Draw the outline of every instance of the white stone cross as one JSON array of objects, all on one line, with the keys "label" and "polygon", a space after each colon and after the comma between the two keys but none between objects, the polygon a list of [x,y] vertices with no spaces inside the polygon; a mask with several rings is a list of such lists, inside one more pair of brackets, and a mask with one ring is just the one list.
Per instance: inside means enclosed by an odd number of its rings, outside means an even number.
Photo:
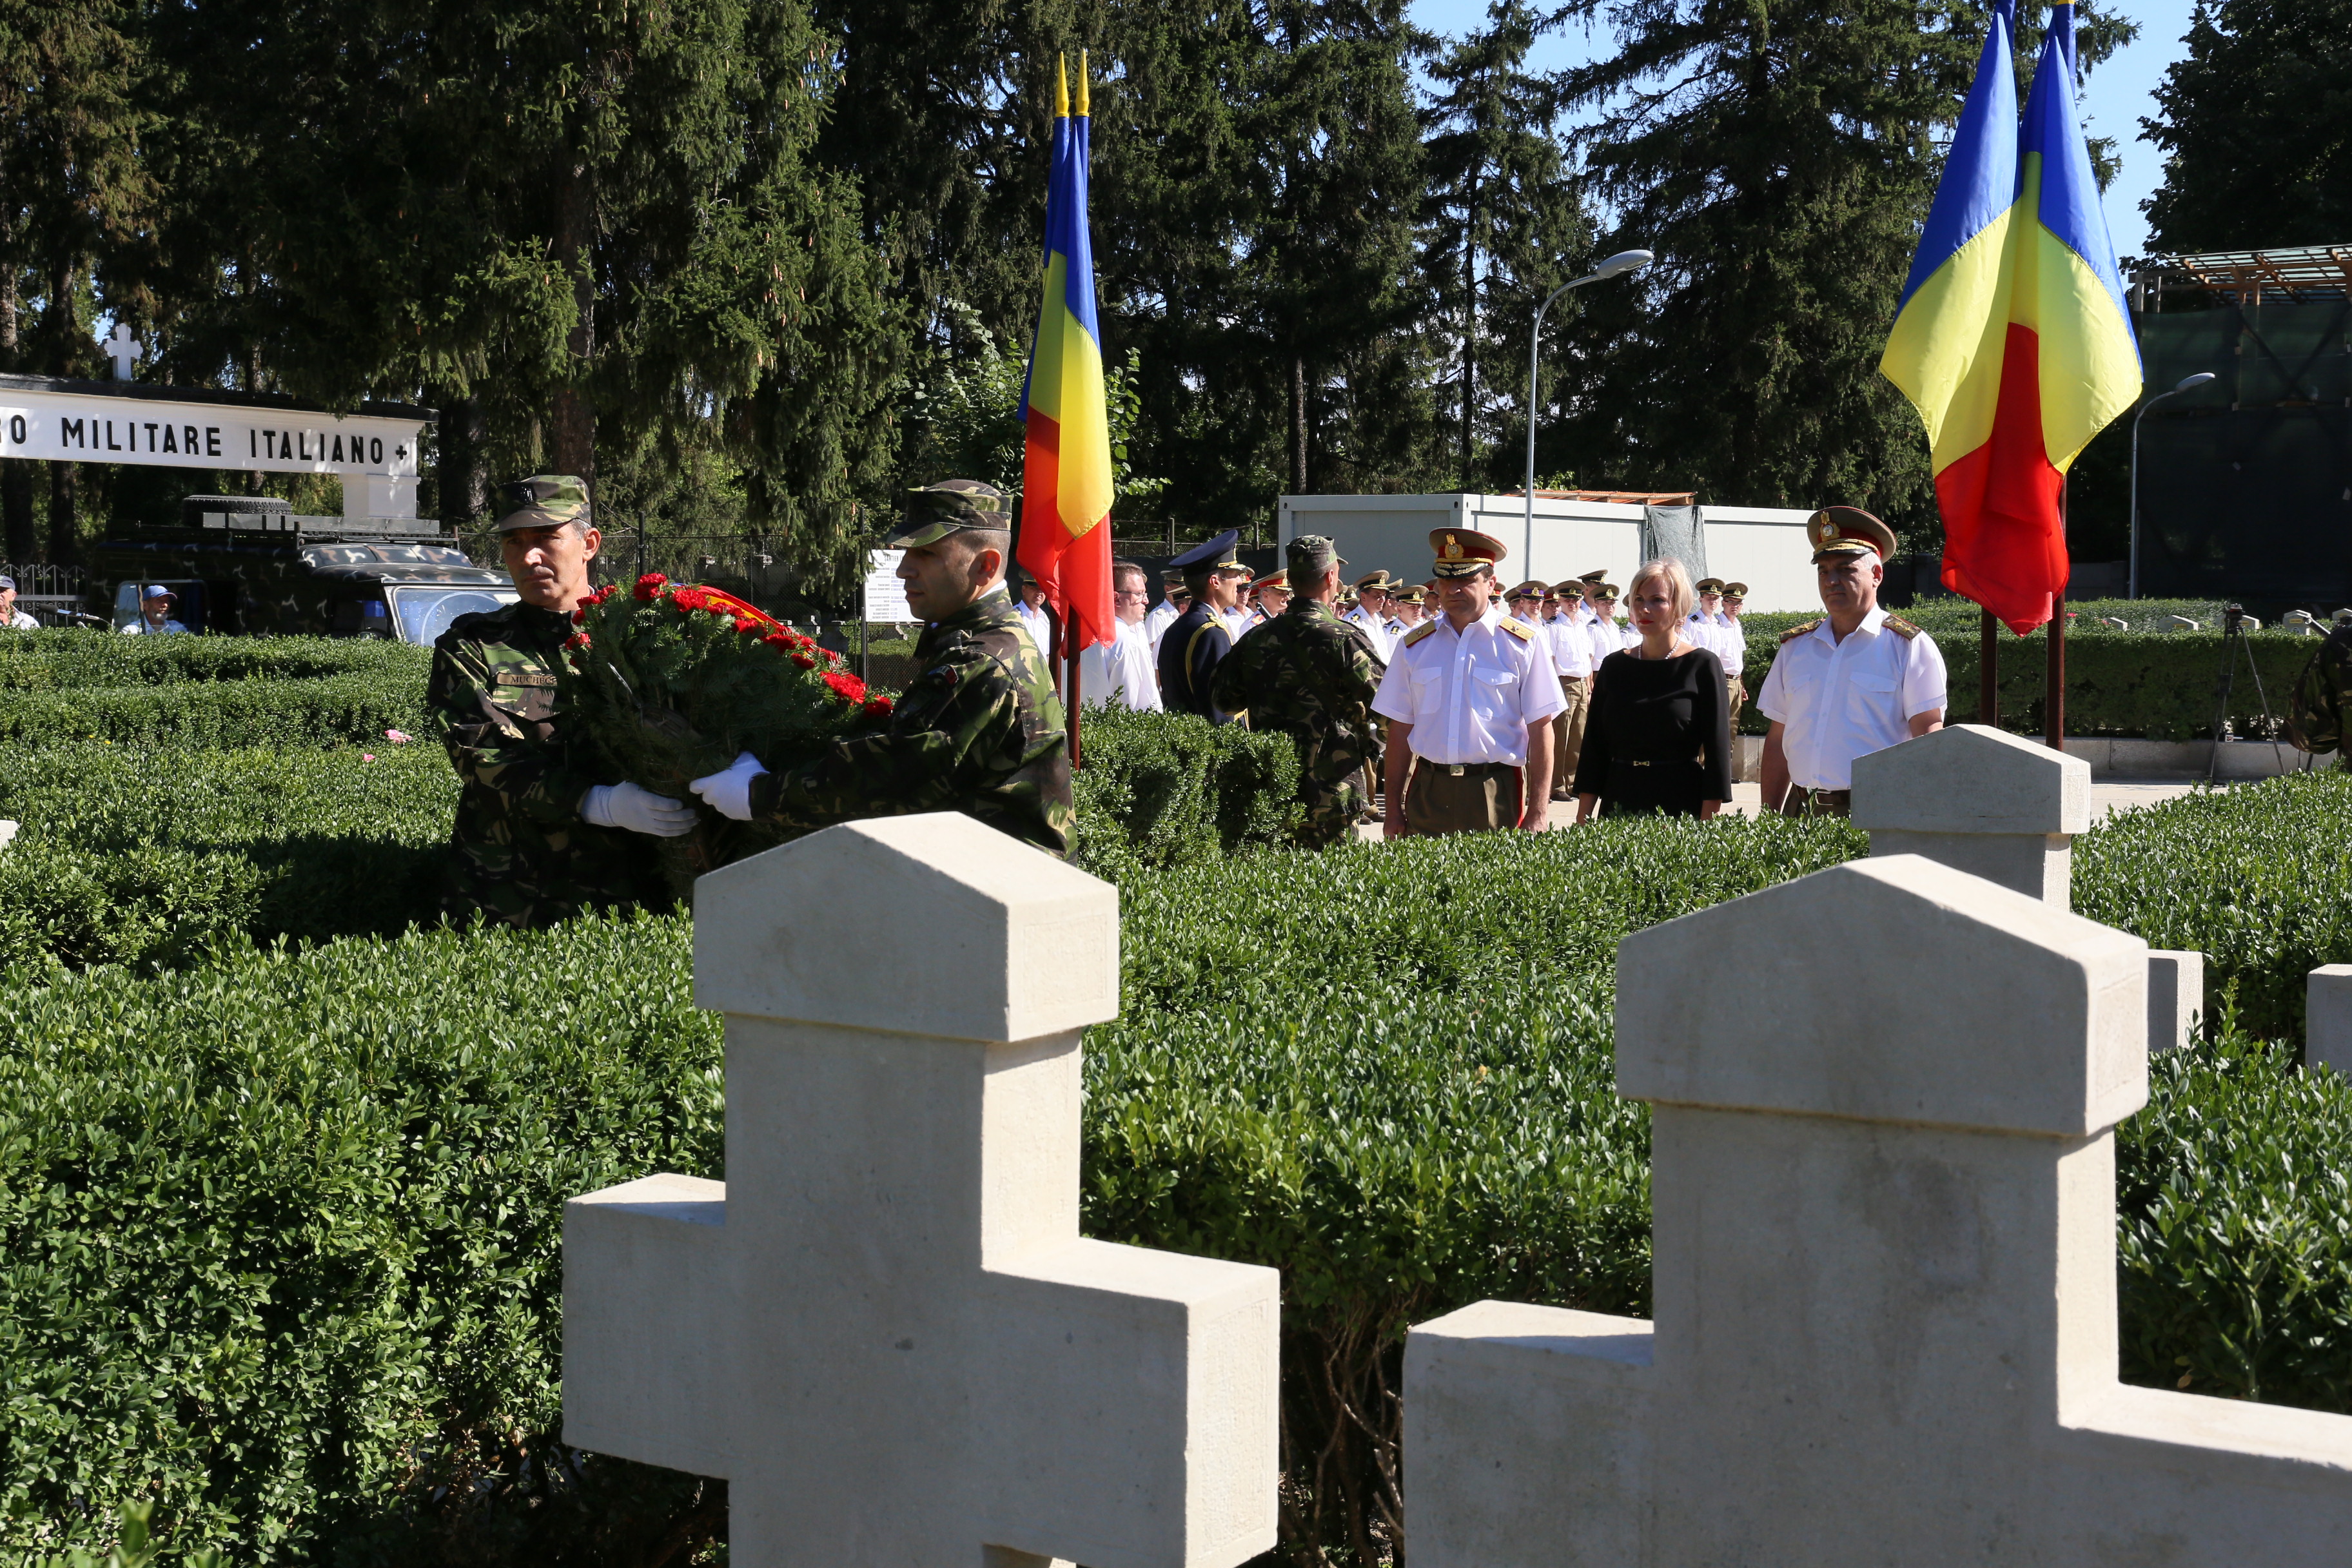
[{"label": "white stone cross", "polygon": [[101,345],[102,351],[113,363],[112,380],[125,382],[132,380],[132,364],[143,356],[143,350],[124,323],[119,321],[114,325],[111,336]]},{"label": "white stone cross", "polygon": [[[1678,1568],[1699,1564],[1842,1568],[1962,1564],[2341,1565],[2352,1551],[2352,1418],[2125,1385],[2118,1383],[2114,1125],[2146,1100],[2143,942],[1916,856],[1854,861],[1635,933],[1619,947],[1615,1056],[1621,1094],[1652,1102],[1654,1322],[1503,1302],[1484,1302],[1413,1330],[1404,1361],[1406,1531],[1412,1568]],[[1721,995],[1742,996],[1749,1027],[1720,1029]]]},{"label": "white stone cross", "polygon": [[[2042,900],[2062,910],[2071,907],[2071,844],[2089,826],[2093,773],[2085,761],[1990,727],[1961,723],[1856,759],[1853,770],[1852,820],[1869,833],[1873,856],[1918,854]],[[2205,955],[2196,951],[2149,950],[2148,1046],[2153,1052],[2179,1047],[2193,1034],[2202,1010]]]},{"label": "white stone cross", "polygon": [[726,1014],[727,1183],[661,1174],[572,1200],[565,1216],[564,1439],[572,1446],[730,1479],[731,1560],[741,1568],[1021,1568],[1072,1559],[1096,1568],[1230,1568],[1275,1543],[1277,1470],[1277,1275],[1270,1269],[1080,1239],[1077,1228],[1081,1029],[1118,1012],[1118,898],[1109,886],[961,815],[940,814],[841,826],[702,877],[696,890],[696,1001]]}]

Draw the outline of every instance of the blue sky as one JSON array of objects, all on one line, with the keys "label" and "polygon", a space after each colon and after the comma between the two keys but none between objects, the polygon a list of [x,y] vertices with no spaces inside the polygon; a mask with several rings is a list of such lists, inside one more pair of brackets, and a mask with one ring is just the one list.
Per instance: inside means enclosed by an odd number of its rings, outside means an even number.
[{"label": "blue sky", "polygon": [[[2105,194],[2105,209],[2112,239],[2119,256],[2137,256],[2145,248],[2147,226],[2139,205],[2153,193],[2161,177],[2160,153],[2139,137],[2139,120],[2155,115],[2153,93],[2168,67],[2183,55],[2194,0],[2126,0],[2117,9],[2141,26],[2139,40],[2119,51],[2088,77],[2079,108],[2088,135],[2114,137],[2123,158],[2122,173]],[[1444,36],[1458,37],[1484,23],[1486,0],[1411,0],[1411,16],[1419,26]],[[1612,41],[1604,28],[1589,36],[1575,26],[1540,41],[1531,63],[1538,69],[1556,69],[1605,54]]]}]

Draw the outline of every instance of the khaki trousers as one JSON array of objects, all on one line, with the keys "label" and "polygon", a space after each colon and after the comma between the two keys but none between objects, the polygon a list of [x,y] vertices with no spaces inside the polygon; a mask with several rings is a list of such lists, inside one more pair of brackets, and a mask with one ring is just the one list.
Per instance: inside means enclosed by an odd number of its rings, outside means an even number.
[{"label": "khaki trousers", "polygon": [[1406,790],[1406,824],[1409,834],[1430,836],[1516,828],[1523,814],[1523,781],[1520,768],[1506,764],[1438,765],[1416,757]]},{"label": "khaki trousers", "polygon": [[1572,798],[1574,778],[1588,719],[1592,683],[1591,677],[1575,678],[1561,676],[1560,682],[1566,707],[1553,721],[1554,768],[1552,778],[1552,798],[1560,802]]},{"label": "khaki trousers", "polygon": [[1809,789],[1792,786],[1782,802],[1781,816],[1791,818],[1816,816],[1846,817],[1850,816],[1851,790]]},{"label": "khaki trousers", "polygon": [[1727,675],[1727,710],[1731,725],[1736,728],[1747,694],[1740,677],[1737,675]]}]

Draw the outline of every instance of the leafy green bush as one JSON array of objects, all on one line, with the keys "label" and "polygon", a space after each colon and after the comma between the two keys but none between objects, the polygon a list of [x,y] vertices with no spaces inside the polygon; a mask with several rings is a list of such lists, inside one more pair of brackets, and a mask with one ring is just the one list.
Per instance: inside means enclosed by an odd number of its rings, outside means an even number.
[{"label": "leafy green bush", "polygon": [[2352,1411],[2352,1194],[2342,1155],[2352,1143],[2352,1082],[2330,1069],[2298,1074],[2292,1047],[2262,1045],[2231,1030],[2217,1041],[2161,1056],[2150,1063],[2150,1104],[2117,1132],[2122,1373],[2132,1383],[2338,1412]]},{"label": "leafy green bush", "polygon": [[16,989],[0,1022],[0,1552],[9,1558],[107,1547],[121,1503],[154,1500],[171,1562],[208,1546],[237,1564],[643,1562],[678,1523],[711,1517],[711,1490],[687,1478],[567,1454],[557,1446],[561,1205],[569,1195],[663,1169],[720,1173],[722,1107],[717,1021],[689,1005],[689,931],[680,919],[580,920],[555,932],[444,931],[243,956],[217,969],[144,979],[110,968]]},{"label": "leafy green bush", "polygon": [[0,779],[0,816],[20,822],[19,836],[0,856],[0,964],[131,963],[183,965],[247,942],[398,931],[411,922],[436,921],[456,781],[438,745],[387,746],[370,763],[358,751],[177,751],[89,743],[23,751]]},{"label": "leafy green bush", "polygon": [[1405,1326],[1489,1295],[1643,1313],[1649,1295],[1647,1110],[1614,1096],[1612,1022],[1615,943],[1629,931],[1853,857],[1864,844],[1847,823],[1609,821],[1567,834],[1479,836],[1273,853],[1122,882],[1123,1016],[1087,1037],[1084,1213],[1089,1235],[1279,1267],[1284,1276],[1283,1540],[1299,1561],[1347,1547],[1371,1563],[1373,1531],[1398,1519],[1399,1360]]},{"label": "leafy green bush", "polygon": [[319,678],[199,680],[138,686],[0,690],[0,742],[33,746],[90,739],[211,748],[341,744],[380,746],[388,729],[429,734],[423,680],[407,670],[389,669]]},{"label": "leafy green bush", "polygon": [[431,663],[431,649],[383,639],[307,637],[126,637],[89,630],[0,634],[0,690],[41,690],[173,684],[194,681],[319,679],[355,674],[404,676],[421,689]]},{"label": "leafy green bush", "polygon": [[1251,733],[1237,725],[1213,726],[1196,715],[1111,709],[1087,709],[1083,716],[1079,767],[1073,779],[1079,861],[1098,874],[1116,879],[1126,865],[1166,868],[1221,858],[1240,848],[1283,842],[1297,818],[1296,752],[1284,737]]},{"label": "leafy green bush", "polygon": [[[2225,651],[2239,661],[2227,712],[2236,734],[2260,731],[2266,692],[2271,715],[2284,716],[2288,689],[2320,641],[2267,630],[2245,637],[2261,673],[2261,690],[2219,631],[2146,634],[2084,628],[2080,622],[2066,641],[2065,725],[2068,735],[2141,737],[2168,742],[2211,736]],[[2018,638],[2003,629],[1999,635],[1997,659],[2000,727],[2016,733],[2042,734],[2048,642],[2042,633]],[[1975,722],[1978,708],[1980,643],[1973,625],[1962,631],[1933,631],[1948,668],[1948,721]],[[1742,678],[1750,694],[1759,693],[1778,648],[1778,632],[1750,628]],[[1741,728],[1748,733],[1763,733],[1767,721],[1752,703],[1742,710]]]},{"label": "leafy green bush", "polygon": [[2233,1007],[2240,1026],[2256,1038],[2298,1042],[2303,1037],[2306,975],[2320,964],[2352,962],[2352,776],[2331,772],[2303,774],[2182,796],[2156,806],[2118,813],[2077,839],[2073,850],[2073,904],[2077,913],[2141,936],[2156,948],[2199,950],[2207,955],[2206,1016],[2215,1020]]}]

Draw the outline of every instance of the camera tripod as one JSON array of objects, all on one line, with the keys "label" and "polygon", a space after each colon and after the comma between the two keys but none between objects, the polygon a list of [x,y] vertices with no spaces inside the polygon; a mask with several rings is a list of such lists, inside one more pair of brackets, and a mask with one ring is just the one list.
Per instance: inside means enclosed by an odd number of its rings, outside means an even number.
[{"label": "camera tripod", "polygon": [[2212,728],[2213,742],[2210,755],[2206,783],[2210,785],[2216,779],[2220,752],[2228,722],[2231,700],[2240,654],[2254,684],[2263,716],[2264,732],[2269,733],[2281,774],[2287,772],[2256,658],[2247,642],[2242,622],[2245,612],[2241,605],[2231,604],[2225,606],[2221,663],[2218,685],[2218,707]]}]

